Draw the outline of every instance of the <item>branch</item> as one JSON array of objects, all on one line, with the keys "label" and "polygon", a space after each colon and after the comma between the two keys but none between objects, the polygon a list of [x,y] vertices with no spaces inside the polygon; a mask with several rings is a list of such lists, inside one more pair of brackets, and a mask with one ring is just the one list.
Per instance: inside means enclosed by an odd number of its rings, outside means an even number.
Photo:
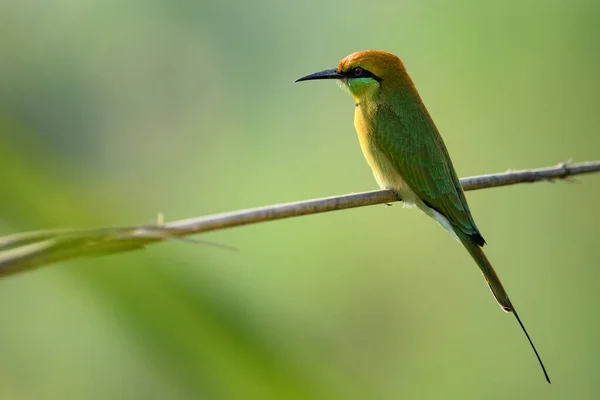
[{"label": "branch", "polygon": [[[299,216],[393,202],[400,200],[392,190],[372,191],[282,204],[180,220],[165,224],[159,221],[158,225],[145,225],[125,227],[82,230],[51,230],[21,233],[0,237],[0,277],[8,276],[47,264],[76,257],[115,253],[143,248],[147,245],[165,240],[180,239],[186,236],[220,229]],[[563,163],[556,166],[529,170],[516,171],[464,178],[460,180],[463,190],[475,190],[524,183],[564,179],[577,175],[600,171],[600,161],[573,164]]]}]

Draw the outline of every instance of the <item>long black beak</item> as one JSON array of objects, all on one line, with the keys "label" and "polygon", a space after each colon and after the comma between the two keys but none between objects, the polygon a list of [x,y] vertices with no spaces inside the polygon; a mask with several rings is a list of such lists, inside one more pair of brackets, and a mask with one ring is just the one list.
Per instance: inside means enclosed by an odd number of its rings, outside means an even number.
[{"label": "long black beak", "polygon": [[325,79],[341,79],[345,78],[345,75],[338,73],[337,69],[328,69],[308,75],[300,78],[294,82],[298,82],[310,80]]}]

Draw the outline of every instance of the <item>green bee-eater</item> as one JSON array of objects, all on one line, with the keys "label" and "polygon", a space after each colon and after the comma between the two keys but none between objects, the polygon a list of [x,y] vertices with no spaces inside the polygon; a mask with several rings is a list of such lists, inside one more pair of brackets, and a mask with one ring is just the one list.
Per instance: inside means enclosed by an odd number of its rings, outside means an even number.
[{"label": "green bee-eater", "polygon": [[496,300],[504,311],[513,313],[528,339],[543,370],[546,380],[550,382],[547,372],[537,351],[495,271],[481,248],[485,242],[473,219],[463,191],[443,140],[400,59],[391,53],[370,50],[353,53],[341,60],[337,68],[324,70],[301,78],[295,82],[319,79],[335,79],[352,94],[356,104],[354,122],[362,150],[380,188],[394,190],[405,204],[416,206],[439,223],[464,246],[476,262]]}]

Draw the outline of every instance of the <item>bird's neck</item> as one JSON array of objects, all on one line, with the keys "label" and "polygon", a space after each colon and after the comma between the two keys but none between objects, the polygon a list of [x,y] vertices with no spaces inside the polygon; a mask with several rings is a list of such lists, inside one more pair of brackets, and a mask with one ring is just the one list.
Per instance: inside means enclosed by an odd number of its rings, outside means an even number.
[{"label": "bird's neck", "polygon": [[[382,86],[380,90],[374,91],[360,97],[354,96],[356,102],[355,117],[355,126],[362,140],[369,141],[380,123],[379,119],[380,110],[384,109],[395,114],[400,122],[404,121],[406,126],[414,125],[410,122],[416,119],[425,122],[431,122],[431,124],[426,124],[417,128],[423,128],[433,126],[433,122],[411,80],[408,78],[398,82],[387,82],[389,86]],[[403,126],[398,126],[399,130]],[[382,85],[386,84],[385,80]]]}]

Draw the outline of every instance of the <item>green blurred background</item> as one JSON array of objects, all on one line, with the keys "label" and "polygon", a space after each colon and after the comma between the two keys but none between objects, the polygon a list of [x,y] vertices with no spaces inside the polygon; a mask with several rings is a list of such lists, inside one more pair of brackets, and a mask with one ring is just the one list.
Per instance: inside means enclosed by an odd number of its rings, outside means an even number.
[{"label": "green blurred background", "polygon": [[[154,222],[159,211],[167,220],[377,188],[360,151],[352,123],[353,101],[331,82],[292,84],[294,78],[335,65],[343,56],[360,49],[385,49],[401,56],[444,137],[460,176],[552,165],[571,158],[577,161],[600,159],[600,4],[596,1],[416,1],[229,1],[3,0],[0,6],[0,234],[54,227],[92,227]],[[548,386],[514,317],[501,313],[469,255],[437,225],[416,210],[378,206],[250,226],[208,234],[203,238],[238,247],[239,253],[174,241],[129,254],[63,262],[0,282],[0,396],[4,399],[351,399],[446,398],[469,399],[596,399],[600,393],[600,271],[599,212],[600,176],[584,176],[575,183],[537,184],[470,192],[467,198],[488,244],[487,251],[509,291],[555,382]]]}]

